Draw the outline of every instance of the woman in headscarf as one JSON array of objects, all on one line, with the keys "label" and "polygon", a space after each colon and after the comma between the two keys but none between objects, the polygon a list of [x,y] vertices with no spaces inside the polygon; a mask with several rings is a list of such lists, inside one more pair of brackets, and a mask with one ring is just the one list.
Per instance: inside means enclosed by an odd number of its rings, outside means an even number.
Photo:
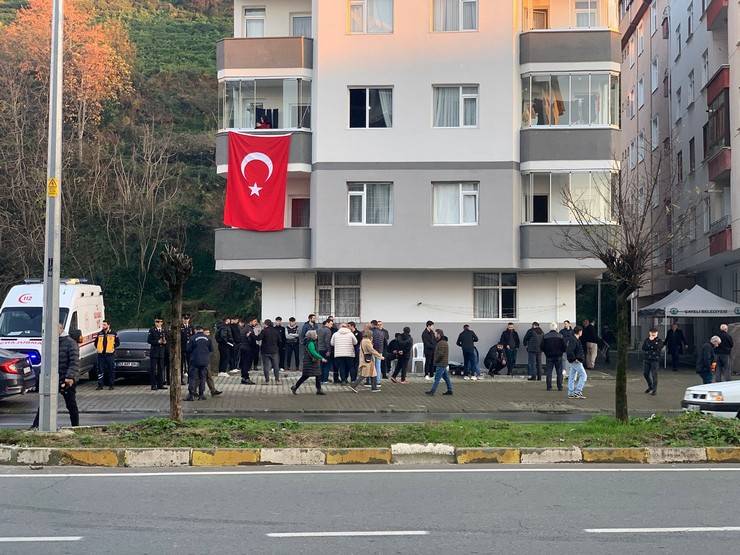
[{"label": "woman in headscarf", "polygon": [[317,332],[314,330],[308,330],[305,335],[305,339],[302,374],[294,386],[291,387],[291,391],[296,394],[299,387],[309,378],[314,377],[316,382],[316,395],[325,395],[321,388],[321,368],[319,363],[327,361],[319,353],[317,349]]}]

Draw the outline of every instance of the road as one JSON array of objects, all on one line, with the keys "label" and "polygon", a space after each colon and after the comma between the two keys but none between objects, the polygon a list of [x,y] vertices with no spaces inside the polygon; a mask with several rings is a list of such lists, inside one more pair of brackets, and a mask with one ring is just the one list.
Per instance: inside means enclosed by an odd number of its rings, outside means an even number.
[{"label": "road", "polygon": [[418,553],[597,554],[684,553],[722,554],[736,552],[740,536],[740,517],[735,510],[740,466],[705,467],[691,466],[646,466],[468,467],[313,468],[269,467],[251,469],[195,471],[76,470],[0,468],[1,501],[0,551],[5,554],[100,554],[141,554],[264,553],[279,554]]}]

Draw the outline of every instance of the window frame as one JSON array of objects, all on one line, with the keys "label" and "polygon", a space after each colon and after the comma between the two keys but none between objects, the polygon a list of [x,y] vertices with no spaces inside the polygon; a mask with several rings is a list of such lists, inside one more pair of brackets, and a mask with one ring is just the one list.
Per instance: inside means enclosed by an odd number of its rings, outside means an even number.
[{"label": "window frame", "polygon": [[692,68],[688,75],[688,87],[687,108],[693,105],[696,99],[696,93],[695,72]]},{"label": "window frame", "polygon": [[[432,5],[430,10],[431,16],[431,29],[433,33],[453,33],[457,32],[461,33],[478,32],[480,23],[480,4],[479,0],[458,0],[458,28],[449,30],[443,29],[435,29],[436,14],[435,9],[436,4],[434,0],[430,0]],[[464,29],[464,4],[475,4],[475,20],[476,26],[472,29]]]},{"label": "window frame", "polygon": [[645,91],[644,76],[642,76],[638,79],[637,88],[637,110],[643,107],[645,103]]},{"label": "window frame", "polygon": [[644,22],[641,20],[637,27],[637,57],[641,56],[644,51],[645,47],[645,41]]},{"label": "window frame", "polygon": [[[362,272],[316,272],[315,277],[315,313],[321,318],[325,318],[332,315],[339,319],[355,320],[359,321],[362,308]],[[358,302],[358,314],[347,316],[337,314],[336,297],[336,289],[359,289]],[[329,314],[322,314],[320,310],[320,290],[330,291],[330,308],[331,310]],[[358,276],[359,285],[337,285],[337,274],[355,275]],[[319,285],[319,277],[322,274],[331,274],[331,285]]]},{"label": "window frame", "polygon": [[[348,226],[378,227],[389,227],[393,225],[394,214],[393,205],[393,182],[385,181],[370,181],[368,182],[347,182],[347,222]],[[367,193],[368,185],[390,185],[390,199],[389,206],[388,223],[367,223]],[[351,203],[352,197],[361,197],[362,201],[362,222],[351,222]],[[363,185],[363,191],[351,191],[349,187],[353,186]]]},{"label": "window frame", "polygon": [[[516,321],[519,313],[518,304],[519,300],[518,289],[518,272],[474,272],[471,274],[472,298],[472,319],[478,321],[499,321],[503,320]],[[497,302],[498,315],[493,317],[480,317],[476,316],[476,307],[475,294],[476,290],[498,290],[498,304]],[[513,315],[503,315],[503,290],[513,290],[515,298],[514,309]],[[476,285],[476,275],[490,275],[488,276],[498,275],[498,285]],[[515,275],[516,285],[503,285],[503,275]]]},{"label": "window frame", "polygon": [[[432,227],[467,227],[478,226],[480,223],[480,182],[476,181],[432,181]],[[438,185],[458,185],[458,223],[438,223],[435,221],[436,217],[436,210],[434,188]],[[475,204],[476,222],[463,222],[464,218],[464,204],[465,196],[474,196],[475,200]],[[462,190],[464,185],[475,185],[475,192]]]},{"label": "window frame", "polygon": [[659,67],[659,60],[656,55],[651,62],[651,94],[655,93],[659,87],[660,74]]},{"label": "window frame", "polygon": [[660,139],[659,114],[655,114],[651,120],[651,150],[655,150],[659,147]]},{"label": "window frame", "polygon": [[[368,11],[367,4],[368,0],[347,0],[347,34],[354,35],[363,35],[367,34],[372,35],[390,35],[394,33],[395,27],[395,0],[391,0],[391,4],[392,8],[391,13],[391,27],[390,31],[368,31]],[[352,31],[352,19],[351,14],[352,10],[352,6],[362,6],[362,27],[363,27],[362,31]]]},{"label": "window frame", "polygon": [[[393,94],[394,88],[393,86],[347,86],[347,97],[348,101],[347,110],[348,118],[347,123],[348,129],[382,130],[393,129],[395,106],[395,95]],[[370,90],[391,90],[391,121],[389,126],[383,127],[370,127],[370,111],[371,107],[370,102]],[[365,90],[365,126],[361,127],[351,126],[351,90]]]},{"label": "window frame", "polygon": [[[589,191],[594,186],[595,174],[611,173],[613,179],[616,174],[613,170],[607,169],[588,169],[586,170],[546,170],[528,171],[522,173],[522,204],[521,225],[572,225],[576,223],[572,219],[564,220],[557,220],[553,218],[553,175],[568,175],[568,187],[571,191],[572,183],[572,178],[574,174],[588,174],[589,178]],[[533,206],[532,201],[534,196],[533,191],[535,175],[546,175],[549,177],[548,188],[548,222],[537,222],[531,221],[533,213]],[[615,223],[610,219],[594,219],[592,223],[595,225]],[[606,208],[609,215],[613,217],[613,211],[611,204]]]},{"label": "window frame", "polygon": [[655,35],[659,27],[658,22],[658,17],[657,2],[653,1],[651,4],[650,23],[650,27],[651,37]]},{"label": "window frame", "polygon": [[[293,13],[290,13],[290,37],[303,37],[303,35],[296,35],[294,32],[294,20],[297,18],[309,18],[311,21],[311,26],[313,26],[313,17],[311,12],[297,12]],[[303,38],[313,38],[313,30],[311,30],[311,36]]]},{"label": "window frame", "polygon": [[[243,36],[246,38],[265,38],[266,22],[266,6],[243,6]],[[255,20],[253,21],[261,20],[262,24],[263,34],[259,37],[249,37],[247,33],[247,22],[251,20]],[[250,10],[253,11],[261,11],[261,17],[247,15]]]},{"label": "window frame", "polygon": [[[461,128],[473,129],[479,127],[480,89],[480,84],[440,84],[432,85],[432,128],[437,129],[463,129]],[[458,116],[459,125],[455,126],[441,126],[435,125],[435,118],[436,108],[435,101],[437,89],[443,89],[446,88],[453,89],[458,88],[458,99],[459,103]],[[465,99],[471,99],[475,99],[476,106],[475,121],[475,125],[467,125],[464,123],[465,119]],[[476,87],[476,94],[462,92],[464,88],[469,88]]]}]

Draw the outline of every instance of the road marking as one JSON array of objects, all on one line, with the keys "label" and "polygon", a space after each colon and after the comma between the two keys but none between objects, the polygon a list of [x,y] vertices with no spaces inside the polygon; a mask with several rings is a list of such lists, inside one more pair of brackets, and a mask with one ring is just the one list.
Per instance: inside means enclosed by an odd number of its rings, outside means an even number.
[{"label": "road marking", "polygon": [[380,536],[419,536],[428,535],[429,531],[346,531],[342,532],[314,532],[268,533],[265,535],[272,538],[306,538],[329,537],[357,537]]},{"label": "road marking", "polygon": [[725,527],[678,527],[656,528],[614,528],[592,529],[585,529],[584,532],[598,534],[629,534],[662,533],[677,533],[700,532],[740,532],[740,526],[729,526]]},{"label": "road marking", "polygon": [[82,540],[83,536],[61,536],[57,537],[0,537],[0,543],[20,543],[43,542],[74,542]]},{"label": "road marking", "polygon": [[729,467],[725,466],[705,467],[688,466],[684,467],[635,467],[600,468],[580,466],[561,468],[523,468],[518,465],[508,468],[422,468],[352,469],[340,469],[322,470],[318,469],[296,470],[277,470],[278,466],[273,467],[265,466],[265,470],[217,471],[184,471],[130,472],[53,473],[45,474],[41,472],[16,474],[8,474],[0,473],[0,479],[5,479],[84,478],[116,478],[200,476],[273,476],[296,475],[375,474],[430,474],[453,473],[544,473],[549,475],[560,473],[657,473],[673,472],[696,473],[711,472],[715,473],[740,472],[740,466]]}]

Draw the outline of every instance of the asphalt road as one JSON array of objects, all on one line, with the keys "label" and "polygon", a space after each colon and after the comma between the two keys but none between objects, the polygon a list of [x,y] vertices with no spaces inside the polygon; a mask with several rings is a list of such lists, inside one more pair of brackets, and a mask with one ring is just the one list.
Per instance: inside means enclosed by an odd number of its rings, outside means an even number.
[{"label": "asphalt road", "polygon": [[603,554],[683,553],[722,554],[737,552],[740,536],[740,518],[736,510],[740,466],[705,467],[689,466],[660,467],[648,465],[624,467],[586,466],[529,467],[353,468],[334,469],[275,467],[221,471],[140,472],[129,470],[72,470],[0,468],[0,514],[0,551],[4,554],[89,554],[318,553],[412,553]]}]

